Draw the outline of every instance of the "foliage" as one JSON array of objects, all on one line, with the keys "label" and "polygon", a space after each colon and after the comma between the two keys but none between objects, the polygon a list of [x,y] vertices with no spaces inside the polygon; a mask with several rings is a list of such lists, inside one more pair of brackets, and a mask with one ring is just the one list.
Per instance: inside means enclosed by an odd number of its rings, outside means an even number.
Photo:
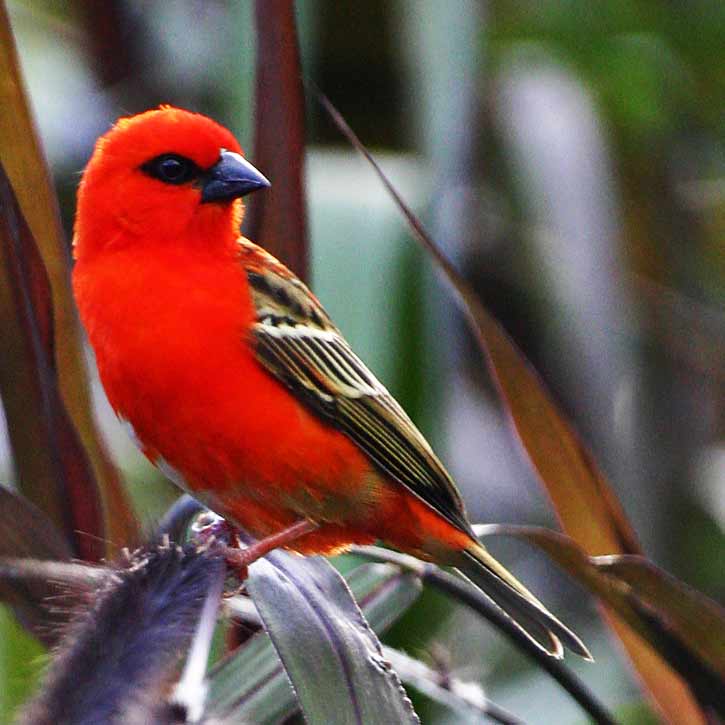
[{"label": "foliage", "polygon": [[[463,583],[429,565],[369,549],[358,553],[397,564],[351,566],[341,577],[327,561],[275,552],[251,567],[246,594],[226,598],[218,629],[225,629],[229,650],[206,665],[222,590],[208,581],[221,565],[213,551],[194,545],[183,553],[160,535],[130,561],[122,557],[110,566],[89,566],[139,541],[138,524],[94,430],[66,280],[67,263],[45,161],[35,135],[16,60],[9,21],[0,13],[3,52],[0,73],[7,81],[0,128],[13,130],[0,141],[0,182],[0,326],[0,384],[18,475],[18,491],[0,488],[0,595],[24,627],[46,645],[55,645],[69,618],[74,623],[27,718],[40,722],[40,711],[62,712],[71,688],[61,686],[71,662],[85,661],[83,642],[131,644],[125,634],[133,625],[108,614],[149,601],[127,583],[137,576],[163,593],[165,606],[152,606],[147,631],[140,627],[134,647],[145,646],[149,655],[135,676],[149,682],[150,695],[127,700],[135,681],[108,698],[160,722],[195,715],[226,721],[280,722],[300,708],[311,722],[415,722],[416,716],[400,680],[450,709],[512,722],[516,719],[478,693],[465,695],[455,679],[382,647],[377,638],[414,604],[423,582],[474,608],[505,632],[506,624]],[[542,528],[489,527],[484,533],[513,535],[534,543],[601,601],[607,622],[626,648],[654,703],[668,716],[698,723],[724,712],[725,615],[719,606],[648,561],[611,485],[531,365],[426,231],[339,114],[324,100],[338,126],[369,161],[440,272],[448,279],[480,346],[519,437],[548,492],[566,535]],[[255,8],[258,31],[257,119],[255,156],[267,175],[287,181],[247,219],[259,240],[304,273],[308,257],[302,157],[303,96],[291,3],[258,1]],[[536,665],[547,671],[600,723],[613,720],[606,710],[568,670],[537,655]],[[37,655],[41,647],[34,642],[29,656],[13,623],[0,652],[2,665]],[[173,642],[148,634],[173,619],[172,611],[184,605],[184,619]],[[160,526],[181,544],[193,505]],[[103,666],[113,666],[96,647],[101,662],[82,678],[91,694],[101,693]],[[177,680],[175,669],[179,650],[188,652],[184,674],[168,699],[159,686]],[[0,705],[9,710],[23,694],[16,687]],[[643,107],[631,107],[628,113],[646,127]],[[551,29],[558,25],[542,9],[537,21]],[[84,617],[85,601],[108,613]],[[176,562],[156,572],[153,562]],[[641,72],[632,82],[647,83]],[[92,20],[102,24],[103,11]]]}]

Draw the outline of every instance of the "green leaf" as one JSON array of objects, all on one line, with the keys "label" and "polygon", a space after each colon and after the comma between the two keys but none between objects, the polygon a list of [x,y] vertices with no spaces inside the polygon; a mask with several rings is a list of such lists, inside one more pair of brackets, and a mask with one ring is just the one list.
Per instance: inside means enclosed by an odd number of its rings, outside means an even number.
[{"label": "green leaf", "polygon": [[44,665],[44,649],[36,640],[23,631],[9,611],[0,605],[0,683],[0,725],[7,725],[12,722],[15,710],[28,698],[35,688]]},{"label": "green leaf", "polygon": [[417,723],[417,718],[397,676],[384,659],[379,641],[361,613],[342,577],[325,559],[314,557],[301,559],[285,552],[274,552],[251,567],[247,587],[296,692],[301,707],[308,722],[368,723]]},{"label": "green leaf", "polygon": [[[210,677],[209,714],[217,717],[259,723],[276,723],[291,715],[299,706],[279,658],[266,634],[258,633],[213,669]],[[347,581],[371,628],[380,634],[408,609],[420,592],[421,586],[417,577],[386,565],[366,565],[358,567],[348,574]],[[400,685],[392,679],[389,673],[383,674],[375,664],[371,675],[375,685],[365,692],[366,705],[365,716],[372,707],[374,719],[365,722],[385,722],[386,714],[394,719],[386,722],[416,722],[408,701],[402,701]],[[309,561],[315,569],[323,569],[323,579],[335,581],[334,589],[344,591],[343,600],[347,599],[343,618],[334,624],[336,628],[351,629],[353,638],[361,642],[351,656],[367,663],[370,655],[381,661],[380,647],[372,645],[369,630],[361,622],[360,615],[331,568],[323,559],[306,560],[286,554],[282,555],[289,567]],[[317,704],[326,710],[319,721],[305,709],[309,722],[343,722],[342,715],[351,711],[345,701],[339,711],[333,710],[347,695],[346,691],[330,694],[326,690],[334,684],[323,682],[318,662],[313,662],[311,668],[301,674],[304,679],[312,681],[303,685],[309,694],[315,686],[326,691],[321,695],[328,699]],[[285,618],[286,609],[278,604],[281,619],[285,621],[281,629],[289,628],[292,639],[297,618]],[[340,613],[340,605],[329,603],[328,610]],[[309,650],[309,643],[306,639],[299,645],[303,652]],[[361,678],[354,682],[357,689],[365,683]],[[318,589],[317,600],[324,600],[325,595]],[[386,699],[391,697],[397,703],[390,706]],[[319,632],[313,632],[308,637],[320,637]],[[378,699],[381,689],[384,694],[383,700]],[[335,672],[335,682],[341,676]],[[326,633],[322,638],[328,642]]]}]

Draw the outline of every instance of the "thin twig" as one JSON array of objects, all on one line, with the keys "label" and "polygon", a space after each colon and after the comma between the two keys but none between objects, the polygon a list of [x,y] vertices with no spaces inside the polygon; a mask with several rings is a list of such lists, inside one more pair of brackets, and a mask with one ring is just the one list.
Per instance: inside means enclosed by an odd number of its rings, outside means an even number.
[{"label": "thin twig", "polygon": [[455,678],[447,677],[419,660],[391,647],[383,646],[383,653],[403,682],[414,687],[435,701],[459,712],[464,711],[467,719],[477,715],[482,723],[487,718],[503,725],[520,725],[524,722],[488,699],[478,684],[464,682]]},{"label": "thin twig", "polygon": [[113,570],[107,567],[68,562],[41,560],[30,558],[0,557],[0,581],[28,582],[37,581],[46,582],[50,581],[70,586],[81,587],[95,587],[107,580],[109,576],[113,574]]}]

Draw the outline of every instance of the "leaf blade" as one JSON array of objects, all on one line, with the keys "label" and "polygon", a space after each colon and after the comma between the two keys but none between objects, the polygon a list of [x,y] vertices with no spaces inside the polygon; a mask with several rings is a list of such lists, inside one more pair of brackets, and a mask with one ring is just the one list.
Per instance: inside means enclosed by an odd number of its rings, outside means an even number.
[{"label": "leaf blade", "polygon": [[[641,664],[650,668],[649,673],[654,677],[664,661],[689,682],[700,702],[725,714],[725,700],[721,695],[725,678],[725,611],[713,601],[679,581],[642,557],[629,555],[590,557],[572,538],[541,527],[505,525],[475,526],[476,533],[482,535],[498,534],[514,536],[537,546],[610,609],[604,612],[620,638],[647,650]],[[670,704],[676,706],[676,692]]]},{"label": "leaf blade", "polygon": [[[294,712],[298,706],[278,656],[266,634],[259,633],[215,667],[210,678],[210,701],[213,705],[212,715],[263,723],[279,722]],[[372,628],[379,633],[389,627],[417,598],[422,588],[416,577],[385,565],[365,565],[357,567],[345,577]]]},{"label": "leaf blade", "polygon": [[[7,558],[34,558],[40,560],[69,560],[72,555],[72,550],[68,543],[45,513],[18,494],[0,485],[0,560]],[[39,579],[33,582],[20,582],[4,575],[2,561],[0,561],[0,600],[9,604],[20,622],[25,628],[47,644],[51,644],[64,617],[57,615],[44,603],[59,595],[60,588],[50,581]]]},{"label": "leaf blade", "polygon": [[0,307],[0,321],[5,332],[0,343],[0,390],[6,407],[9,432],[19,477],[19,486],[32,502],[44,511],[73,545],[75,554],[89,560],[98,560],[103,556],[104,526],[98,488],[85,451],[60,396],[53,356],[53,317],[50,284],[33,235],[20,209],[12,187],[0,162]]},{"label": "leaf blade", "polygon": [[[531,366],[498,322],[488,313],[469,284],[444,255],[385,175],[375,160],[330,101],[318,91],[318,97],[340,131],[367,160],[407,221],[415,238],[430,255],[443,276],[449,283],[488,364],[521,442],[552,501],[562,527],[584,546],[588,554],[625,553],[641,553],[638,541],[616,496],[592,457],[558,409]],[[704,723],[703,715],[685,682],[661,660],[652,649],[610,615],[608,620],[620,638],[648,693],[668,718],[685,718],[694,723]]]},{"label": "leaf blade", "polygon": [[367,623],[342,578],[325,559],[314,557],[300,559],[278,550],[251,567],[247,586],[293,685],[305,716],[311,722],[380,723],[418,723],[399,680],[384,659],[379,642]]},{"label": "leaf blade", "polygon": [[244,227],[249,237],[282,261],[304,281],[308,278],[307,218],[304,194],[304,97],[301,79],[301,68],[295,21],[294,4],[288,0],[257,0],[255,7],[257,38],[254,162],[272,182],[272,188],[251,198]]},{"label": "leaf blade", "polygon": [[139,530],[125,492],[99,438],[91,412],[90,397],[79,329],[69,283],[69,256],[60,222],[56,198],[45,157],[36,131],[24,86],[11,25],[4,0],[0,0],[0,78],[4,79],[0,87],[0,158],[17,196],[19,205],[37,244],[49,279],[54,329],[52,344],[48,345],[48,359],[57,361],[58,385],[63,401],[88,457],[100,492],[103,509],[104,527],[107,533],[106,554],[110,557],[116,553],[117,547],[139,543]]}]

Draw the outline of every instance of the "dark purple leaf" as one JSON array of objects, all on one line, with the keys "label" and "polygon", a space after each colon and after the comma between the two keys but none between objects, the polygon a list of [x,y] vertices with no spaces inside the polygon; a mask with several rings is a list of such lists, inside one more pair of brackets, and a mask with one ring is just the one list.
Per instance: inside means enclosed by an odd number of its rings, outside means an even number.
[{"label": "dark purple leaf", "polygon": [[[25,90],[12,30],[5,4],[0,3],[0,158],[24,218],[33,235],[37,249],[22,251],[32,256],[20,261],[24,265],[27,299],[35,315],[35,333],[46,354],[48,368],[57,367],[57,387],[67,413],[81,441],[95,476],[99,494],[88,490],[86,497],[91,506],[101,495],[106,539],[104,543],[107,556],[113,556],[119,546],[132,545],[138,541],[138,526],[116,471],[109,459],[98,436],[92,414],[80,332],[70,290],[68,246],[61,225],[55,192]],[[32,418],[38,413],[37,401],[30,397],[26,412],[26,400],[35,371],[24,367],[30,361],[28,349],[8,277],[18,271],[3,266],[0,270],[0,320],[3,326],[4,344],[0,387],[11,428],[16,464],[24,491],[63,528],[65,512],[50,487],[47,502],[35,493],[42,492],[53,475],[48,458],[56,453],[36,450],[43,445],[43,428],[52,423]],[[80,504],[81,498],[68,504],[73,508]],[[38,250],[45,266],[37,264]],[[1,213],[7,213],[6,203],[3,199]],[[46,276],[51,280],[49,294]],[[52,305],[46,302],[50,293]]]},{"label": "dark purple leaf", "polygon": [[19,488],[35,505],[46,513],[71,544],[74,556],[97,562],[104,554],[104,531],[99,492],[91,466],[59,394],[57,378],[53,361],[52,297],[47,275],[35,241],[23,216],[4,170],[0,167],[0,317],[3,331],[0,341],[0,392],[5,406],[11,443],[19,478]]},{"label": "dark purple leaf", "polygon": [[46,515],[17,493],[0,486],[0,600],[11,605],[20,622],[44,643],[52,644],[65,618],[58,605],[65,600],[59,598],[65,594],[65,587],[45,577],[22,578],[13,576],[2,560],[7,559],[67,560],[71,558],[72,552],[67,542]]},{"label": "dark purple leaf", "polygon": [[271,181],[272,187],[251,197],[244,228],[246,235],[281,260],[303,280],[308,278],[308,261],[306,211],[303,187],[304,163],[304,97],[301,79],[301,68],[292,0],[256,0],[255,9],[257,42],[254,163]]}]

